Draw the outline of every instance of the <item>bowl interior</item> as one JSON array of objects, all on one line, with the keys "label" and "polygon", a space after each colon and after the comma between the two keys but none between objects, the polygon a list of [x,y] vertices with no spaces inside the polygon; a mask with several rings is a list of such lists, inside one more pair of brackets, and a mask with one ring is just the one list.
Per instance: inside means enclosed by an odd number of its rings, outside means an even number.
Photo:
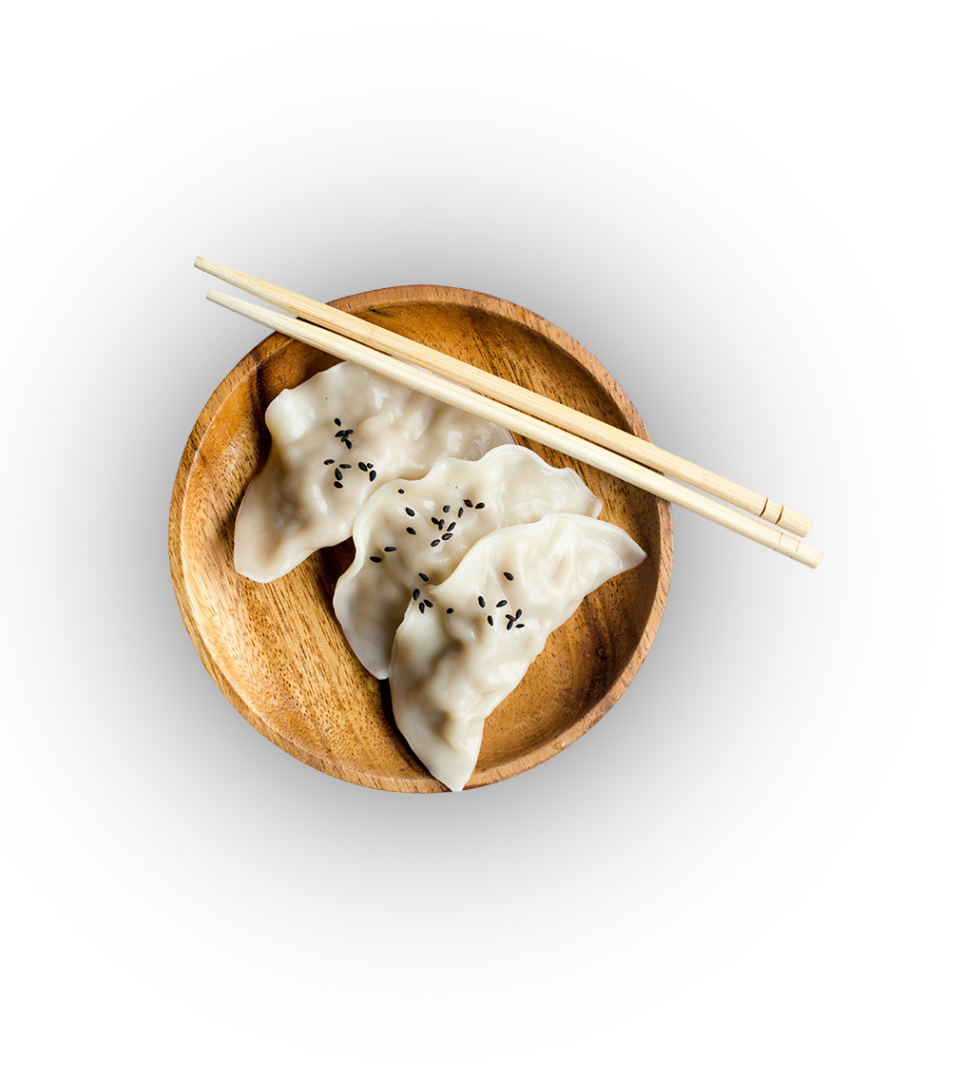
[{"label": "bowl interior", "polygon": [[[424,792],[445,790],[415,758],[393,724],[388,686],[369,675],[354,657],[333,614],[332,597],[336,581],[353,559],[352,540],[317,553],[283,578],[269,584],[253,583],[233,570],[233,522],[246,485],[266,460],[270,440],[263,421],[264,409],[283,388],[296,386],[338,359],[275,333],[244,358],[216,390],[197,422],[182,458],[171,507],[170,548],[172,575],[185,624],[208,671],[238,710],[265,736],[298,759],[341,779],[381,789]],[[553,465],[573,467],[605,504],[601,517],[622,527],[648,552],[645,562],[591,593],[568,622],[553,633],[522,682],[488,718],[478,764],[468,788],[513,776],[562,750],[601,718],[637,673],[661,620],[671,572],[671,517],[668,503],[542,445],[518,438]],[[647,439],[642,421],[614,380],[588,352],[556,327],[518,306],[481,294],[433,285],[380,290],[334,301],[335,306],[467,361]]]}]

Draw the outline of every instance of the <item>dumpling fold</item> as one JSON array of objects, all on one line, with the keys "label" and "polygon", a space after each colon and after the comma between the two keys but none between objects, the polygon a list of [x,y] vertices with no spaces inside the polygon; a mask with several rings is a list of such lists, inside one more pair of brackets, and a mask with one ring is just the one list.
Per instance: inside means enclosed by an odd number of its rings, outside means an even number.
[{"label": "dumpling fold", "polygon": [[445,458],[420,480],[384,486],[359,512],[354,529],[355,560],[338,582],[334,595],[334,609],[351,647],[364,666],[379,679],[387,678],[395,634],[411,598],[417,600],[426,588],[446,580],[478,539],[505,526],[536,521],[552,511],[597,516],[603,505],[571,468],[554,468],[532,451],[517,445],[501,445],[476,462]]},{"label": "dumpling fold", "polygon": [[620,527],[579,514],[555,513],[536,522],[502,528],[478,539],[448,578],[439,584],[427,584],[416,599],[411,599],[394,641],[389,674],[394,715],[399,730],[427,769],[451,790],[461,790],[476,767],[485,719],[516,686],[544,646],[549,634],[572,615],[585,596],[614,576],[638,565],[646,554]]}]

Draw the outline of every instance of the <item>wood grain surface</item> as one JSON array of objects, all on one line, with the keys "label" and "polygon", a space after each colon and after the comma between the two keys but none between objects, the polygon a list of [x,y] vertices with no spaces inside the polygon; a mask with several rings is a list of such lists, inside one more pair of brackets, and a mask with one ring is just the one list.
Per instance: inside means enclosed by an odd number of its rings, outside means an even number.
[{"label": "wood grain surface", "polygon": [[[263,422],[265,408],[278,394],[337,362],[333,357],[274,333],[244,358],[217,389],[199,417],[182,456],[173,491],[169,528],[169,556],[174,587],[187,630],[209,673],[233,705],[258,731],[295,758],[340,779],[379,789],[410,792],[447,791],[415,758],[393,724],[388,686],[366,672],[348,647],[332,609],[335,581],[353,560],[352,540],[317,553],[282,578],[267,585],[249,581],[233,571],[233,525],[243,492],[267,457],[270,439]],[[644,563],[591,593],[568,622],[553,633],[522,682],[488,718],[478,764],[468,788],[494,783],[539,764],[576,740],[606,713],[638,672],[661,621],[672,571],[671,506],[650,494],[545,447],[518,438],[553,465],[573,467],[605,504],[600,517],[623,527],[649,554]],[[332,305],[478,366],[647,439],[643,422],[619,386],[591,354],[557,327],[510,302],[462,289],[422,285],[379,290],[336,300]]]}]

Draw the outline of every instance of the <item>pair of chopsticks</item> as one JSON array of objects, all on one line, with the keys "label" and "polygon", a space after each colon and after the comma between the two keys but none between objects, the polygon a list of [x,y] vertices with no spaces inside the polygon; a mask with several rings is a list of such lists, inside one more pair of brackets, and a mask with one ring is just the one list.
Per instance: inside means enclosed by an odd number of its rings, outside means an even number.
[{"label": "pair of chopsticks", "polygon": [[[612,426],[489,373],[341,311],[198,256],[194,266],[298,317],[293,319],[211,289],[208,299],[274,330],[343,359],[348,360],[424,394],[505,427],[646,490],[814,569],[824,554],[779,530],[775,525],[803,537],[812,525],[811,519]],[[671,475],[701,490],[697,491],[670,479]],[[702,494],[702,490],[725,500],[730,506]]]}]

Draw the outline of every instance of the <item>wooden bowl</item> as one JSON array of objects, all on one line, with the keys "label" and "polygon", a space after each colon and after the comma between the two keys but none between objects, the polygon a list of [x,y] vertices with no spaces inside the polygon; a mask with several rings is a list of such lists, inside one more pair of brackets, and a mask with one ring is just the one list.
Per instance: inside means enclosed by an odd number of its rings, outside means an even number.
[{"label": "wooden bowl", "polygon": [[[217,389],[199,417],[185,449],[175,481],[169,521],[169,555],[175,591],[188,632],[208,672],[232,704],[258,731],[295,758],[340,779],[380,789],[410,792],[447,791],[415,758],[393,723],[388,686],[364,671],[348,646],[332,609],[336,580],[353,559],[353,541],[316,553],[286,576],[267,585],[241,578],[233,569],[234,520],[244,489],[267,458],[270,440],[263,421],[265,408],[282,389],[295,386],[338,361],[334,357],[275,333],[242,360]],[[478,765],[467,787],[486,785],[527,770],[562,750],[595,724],[620,697],[641,666],[661,620],[672,568],[672,534],[670,504],[541,445],[519,439],[555,466],[572,466],[605,504],[601,517],[622,526],[648,553],[640,566],[613,579],[589,596],[567,623],[554,632],[522,682],[487,719]],[[647,439],[645,426],[623,391],[595,358],[560,329],[517,305],[475,292],[433,285],[382,289],[337,300],[332,305],[521,384]]]}]

